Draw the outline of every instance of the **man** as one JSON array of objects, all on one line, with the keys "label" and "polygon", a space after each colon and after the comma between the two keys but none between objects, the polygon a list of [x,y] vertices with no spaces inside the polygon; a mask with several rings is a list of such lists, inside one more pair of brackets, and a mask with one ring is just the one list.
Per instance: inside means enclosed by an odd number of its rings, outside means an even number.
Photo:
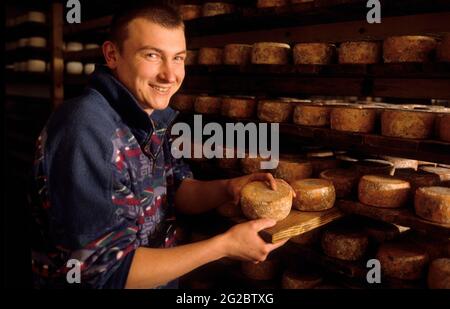
[{"label": "man", "polygon": [[162,5],[146,5],[123,11],[114,17],[111,27],[111,38],[102,45],[107,66],[98,66],[83,94],[79,97],[66,102],[52,115],[38,140],[35,181],[35,202],[34,216],[39,224],[33,255],[33,269],[36,285],[40,287],[68,287],[66,275],[76,264],[67,264],[68,260],[80,261],[80,283],[71,286],[102,288],[135,288],[174,287],[175,279],[206,263],[225,257],[258,262],[264,260],[270,252],[284,243],[267,244],[258,236],[258,232],[275,224],[274,220],[264,219],[250,221],[233,227],[225,233],[207,240],[180,246],[173,246],[174,233],[172,224],[173,210],[189,214],[202,213],[231,200],[238,202],[241,188],[250,181],[265,180],[276,190],[274,179],[269,173],[260,173],[228,180],[206,181],[194,180],[188,168],[180,161],[172,158],[169,126],[177,114],[168,105],[171,97],[179,88],[184,78],[184,61],[186,50],[183,22],[173,8]]}]

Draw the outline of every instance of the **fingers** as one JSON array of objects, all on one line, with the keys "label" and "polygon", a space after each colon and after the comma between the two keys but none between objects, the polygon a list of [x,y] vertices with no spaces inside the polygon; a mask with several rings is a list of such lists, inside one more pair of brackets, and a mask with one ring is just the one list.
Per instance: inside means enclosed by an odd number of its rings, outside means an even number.
[{"label": "fingers", "polygon": [[276,224],[276,220],[272,219],[264,218],[263,219],[259,219],[251,221],[255,228],[256,232],[258,232],[262,230],[273,226]]},{"label": "fingers", "polygon": [[269,251],[275,250],[276,249],[284,245],[289,239],[290,238],[287,238],[272,244],[268,244],[268,247]]},{"label": "fingers", "polygon": [[265,181],[269,183],[272,190],[276,191],[277,189],[277,184],[275,179],[271,173],[253,173],[251,176],[251,181],[255,181],[257,180],[261,181]]}]

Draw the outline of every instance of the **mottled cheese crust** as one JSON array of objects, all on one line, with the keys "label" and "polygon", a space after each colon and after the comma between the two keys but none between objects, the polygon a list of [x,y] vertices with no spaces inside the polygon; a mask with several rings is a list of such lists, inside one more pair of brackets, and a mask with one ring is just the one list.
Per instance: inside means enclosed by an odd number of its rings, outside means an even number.
[{"label": "mottled cheese crust", "polygon": [[309,126],[322,127],[326,127],[330,125],[330,115],[331,109],[329,106],[325,106],[320,104],[299,104],[295,106],[293,116],[293,122],[300,125]]},{"label": "mottled cheese crust", "polygon": [[252,45],[244,44],[227,44],[224,48],[223,63],[229,65],[245,65],[251,62]]},{"label": "mottled cheese crust", "polygon": [[171,107],[177,110],[186,112],[193,111],[194,109],[194,104],[196,97],[196,95],[184,94],[178,94],[174,95],[171,101]]},{"label": "mottled cheese crust", "polygon": [[195,101],[194,106],[194,108],[195,112],[205,114],[218,114],[220,113],[221,105],[221,100],[223,100],[219,97],[202,96],[198,96]]},{"label": "mottled cheese crust", "polygon": [[252,51],[251,62],[254,64],[288,64],[289,62],[291,47],[287,44],[281,43],[261,42],[253,45]]},{"label": "mottled cheese crust", "polygon": [[336,197],[341,198],[348,196],[350,196],[357,186],[359,178],[359,174],[353,169],[330,169],[324,171],[320,173],[320,178],[331,181],[332,182],[336,192]]},{"label": "mottled cheese crust", "polygon": [[361,42],[347,42],[341,43],[339,49],[338,54],[339,64],[370,64],[379,63],[381,56],[381,45],[377,42],[359,41]]},{"label": "mottled cheese crust", "polygon": [[384,110],[381,115],[381,131],[384,136],[405,138],[412,139],[426,139],[432,136],[436,114],[437,113],[408,110],[405,109],[401,110],[391,109],[389,110]]},{"label": "mottled cheese crust", "polygon": [[307,178],[311,177],[313,168],[310,162],[299,160],[285,160],[283,159],[278,162],[278,165],[274,173],[274,176],[282,179],[291,184],[293,181]]},{"label": "mottled cheese crust", "polygon": [[430,221],[446,224],[450,224],[450,188],[433,186],[435,187],[423,187],[416,190],[415,197],[415,204],[414,202],[415,211],[418,216]]},{"label": "mottled cheese crust", "polygon": [[299,43],[294,46],[293,51],[293,56],[294,64],[310,64],[323,65],[330,64],[334,55],[335,47],[333,44],[323,43]]},{"label": "mottled cheese crust", "polygon": [[428,287],[431,289],[450,289],[450,258],[440,258],[432,261],[429,268],[428,272],[427,281]]},{"label": "mottled cheese crust", "polygon": [[386,63],[413,62],[425,62],[430,61],[437,46],[437,42],[435,38],[424,36],[397,36],[386,38],[383,43],[383,58]]},{"label": "mottled cheese crust", "polygon": [[294,108],[294,104],[287,102],[271,100],[263,100],[258,102],[257,110],[257,114],[258,118],[262,121],[269,122],[290,122]]},{"label": "mottled cheese crust", "polygon": [[206,2],[208,3],[204,3],[202,11],[203,16],[205,17],[210,16],[214,16],[224,14],[228,14],[234,12],[235,8],[233,4],[229,3],[215,2]]},{"label": "mottled cheese crust", "polygon": [[331,128],[335,130],[353,132],[370,133],[374,131],[377,114],[377,109],[373,108],[365,108],[359,104],[354,106],[346,106],[336,107],[331,110],[330,118]]},{"label": "mottled cheese crust", "polygon": [[312,178],[308,179],[298,180],[291,183],[292,187],[296,193],[296,197],[294,198],[293,205],[296,209],[303,211],[321,211],[329,209],[333,207],[335,202],[336,196],[335,190],[332,182],[328,180],[320,179],[315,179]]},{"label": "mottled cheese crust", "polygon": [[220,48],[216,48],[204,47],[199,50],[198,59],[198,64],[203,65],[217,65],[222,64],[223,52],[224,51]]},{"label": "mottled cheese crust", "polygon": [[331,257],[343,260],[350,261],[354,261],[358,260],[362,258],[366,252],[369,243],[368,238],[364,233],[358,231],[344,230],[339,229],[335,230],[327,230],[323,233],[322,238],[321,244],[325,254]]},{"label": "mottled cheese crust", "polygon": [[405,205],[408,200],[410,189],[410,183],[404,180],[382,175],[366,175],[361,177],[358,188],[358,196],[361,203],[372,206],[386,208],[397,208],[405,206]]},{"label": "mottled cheese crust", "polygon": [[227,117],[234,118],[253,118],[255,114],[256,110],[256,103],[255,99],[245,98],[225,98],[222,100],[221,113],[222,115]]}]

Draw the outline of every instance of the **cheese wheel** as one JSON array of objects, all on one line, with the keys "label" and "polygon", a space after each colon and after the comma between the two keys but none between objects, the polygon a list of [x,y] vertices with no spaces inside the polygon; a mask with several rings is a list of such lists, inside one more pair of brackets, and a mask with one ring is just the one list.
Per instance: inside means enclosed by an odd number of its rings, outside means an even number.
[{"label": "cheese wheel", "polygon": [[199,113],[208,114],[219,114],[220,112],[222,99],[219,97],[202,96],[198,96],[195,100],[194,104],[194,108],[195,112]]},{"label": "cheese wheel", "polygon": [[66,72],[70,74],[82,74],[84,68],[82,63],[80,62],[76,62],[72,61],[66,63]]},{"label": "cheese wheel", "polygon": [[383,175],[366,175],[360,178],[358,189],[358,197],[361,202],[367,205],[385,208],[397,208],[405,206],[406,202],[407,202],[410,190],[410,185],[407,181]]},{"label": "cheese wheel", "polygon": [[304,211],[321,211],[329,209],[333,207],[335,202],[336,196],[335,190],[332,182],[328,180],[320,179],[315,179],[312,178],[308,179],[298,180],[291,183],[291,185],[295,192],[296,196],[293,201],[293,207],[299,210]]},{"label": "cheese wheel", "polygon": [[417,170],[418,166],[418,161],[416,160],[409,159],[396,157],[388,156],[381,156],[381,158],[389,162],[393,163],[395,169],[408,169]]},{"label": "cheese wheel", "polygon": [[395,36],[386,38],[383,43],[383,58],[386,63],[411,62],[425,62],[430,61],[437,46],[437,42],[434,38],[426,36]]},{"label": "cheese wheel", "polygon": [[248,155],[245,156],[247,157],[240,159],[240,163],[242,170],[245,174],[248,174],[260,172],[266,172],[270,170],[260,168],[261,167],[261,162],[266,161],[270,161],[270,158],[266,159],[259,157],[254,158],[248,157]]},{"label": "cheese wheel", "polygon": [[293,116],[293,122],[296,124],[307,126],[324,127],[329,126],[330,122],[330,115],[331,109],[329,106],[325,106],[320,104],[299,104],[295,106]]},{"label": "cheese wheel", "polygon": [[235,9],[234,5],[230,3],[214,2],[208,2],[203,4],[202,12],[203,16],[207,17],[208,16],[213,16],[232,13]]},{"label": "cheese wheel", "polygon": [[30,37],[28,40],[27,45],[33,47],[41,47],[43,48],[47,46],[47,42],[46,38],[42,37]]},{"label": "cheese wheel", "polygon": [[202,6],[200,5],[180,5],[179,8],[179,10],[182,20],[187,21],[185,20],[190,20],[198,18],[202,16]]},{"label": "cheese wheel", "polygon": [[326,170],[332,169],[336,169],[338,166],[338,160],[333,157],[329,158],[311,157],[313,158],[308,158],[308,160],[311,164],[313,168],[313,175],[319,177],[320,173]]},{"label": "cheese wheel", "polygon": [[203,65],[217,65],[222,64],[223,52],[224,51],[220,48],[216,48],[204,47],[205,48],[200,48],[198,56],[198,64]]},{"label": "cheese wheel", "polygon": [[170,105],[173,108],[180,111],[189,112],[194,110],[194,103],[196,99],[196,95],[187,94],[183,94],[179,93],[180,94],[175,94],[172,98]]},{"label": "cheese wheel", "polygon": [[31,22],[41,23],[45,23],[46,21],[46,17],[45,13],[37,11],[30,11],[25,14],[24,21]]},{"label": "cheese wheel", "polygon": [[450,114],[444,114],[439,116],[439,120],[438,133],[439,139],[446,142],[450,142]]},{"label": "cheese wheel", "polygon": [[445,62],[450,62],[450,34],[446,34],[442,39],[442,40],[438,46],[437,51],[437,57],[438,61]]},{"label": "cheese wheel", "polygon": [[393,175],[395,170],[394,165],[393,163],[383,160],[369,159],[365,159],[357,162],[356,161],[355,167],[360,176],[372,174]]},{"label": "cheese wheel", "polygon": [[329,169],[320,173],[320,178],[327,180],[332,182],[336,193],[336,197],[341,198],[346,197],[352,195],[358,183],[359,175],[357,171],[353,169]]},{"label": "cheese wheel", "polygon": [[429,173],[432,173],[438,175],[440,179],[440,181],[444,182],[450,180],[450,169],[448,168],[440,167],[426,166],[422,166],[424,167],[420,167],[419,170]]},{"label": "cheese wheel", "polygon": [[46,71],[46,62],[43,60],[35,59],[31,59],[27,61],[27,68],[26,70],[30,72],[40,72],[42,73]]},{"label": "cheese wheel", "polygon": [[311,273],[300,273],[290,270],[288,270],[283,273],[282,280],[282,289],[311,289],[319,285],[323,280],[321,276],[317,274]]},{"label": "cheese wheel", "polygon": [[361,259],[364,255],[367,249],[369,243],[368,238],[365,234],[359,231],[355,230],[333,229],[331,230],[325,230],[322,236],[321,244],[324,252],[328,256],[342,260],[351,261],[355,261]]},{"label": "cheese wheel", "polygon": [[187,50],[185,61],[185,65],[196,65],[198,62],[198,53],[200,53],[196,50]]},{"label": "cheese wheel", "polygon": [[381,52],[381,45],[377,42],[360,41],[358,42],[344,42],[340,44],[338,52],[338,59],[340,64],[372,64],[380,62]]},{"label": "cheese wheel", "polygon": [[400,235],[400,230],[396,225],[381,221],[371,220],[364,223],[363,230],[369,237],[371,239],[378,243],[383,243],[383,242],[392,240]]},{"label": "cheese wheel", "polygon": [[380,246],[376,255],[376,259],[378,259],[381,265],[382,273],[387,276],[404,280],[416,280],[422,277],[426,266],[429,260],[428,254],[419,248],[411,244],[405,243],[385,243]]},{"label": "cheese wheel", "polygon": [[257,0],[257,5],[256,3],[257,8],[258,8],[277,7],[286,5],[288,4],[288,0]]},{"label": "cheese wheel", "polygon": [[260,262],[256,264],[250,261],[243,261],[241,264],[241,269],[243,274],[248,278],[255,280],[270,280],[274,278],[278,275],[279,267],[280,267],[279,263],[279,259],[273,258],[269,258],[264,261]]},{"label": "cheese wheel", "polygon": [[440,177],[436,174],[420,171],[418,172],[410,170],[395,170],[395,177],[401,179],[405,180],[409,182],[411,187],[411,197],[413,200],[416,190],[420,187],[424,187],[435,186],[440,185]]},{"label": "cheese wheel", "polygon": [[293,181],[307,178],[311,177],[312,173],[312,166],[309,162],[302,160],[291,160],[281,159],[278,163],[278,165],[274,173],[274,176],[282,179],[291,184]]},{"label": "cheese wheel", "polygon": [[299,43],[294,46],[293,51],[293,56],[294,64],[309,64],[324,65],[332,63],[332,58],[334,54],[335,47],[333,44],[323,43]]},{"label": "cheese wheel", "polygon": [[216,208],[218,214],[224,217],[230,218],[233,217],[238,217],[242,216],[242,212],[239,206],[240,205],[237,205],[232,202],[229,202],[225,203]]},{"label": "cheese wheel", "polygon": [[431,137],[433,130],[436,114],[432,112],[422,112],[410,110],[398,110],[393,109],[389,110],[384,110],[381,115],[381,131],[382,135],[392,137],[398,137],[412,139],[425,139]]},{"label": "cheese wheel", "polygon": [[287,102],[271,100],[262,100],[258,102],[257,111],[257,115],[259,120],[267,122],[289,122],[291,118],[294,108],[294,104]]},{"label": "cheese wheel", "polygon": [[245,65],[251,62],[252,45],[244,44],[228,44],[224,46],[223,62],[224,64],[231,65]]},{"label": "cheese wheel", "polygon": [[353,132],[370,133],[374,131],[376,118],[377,118],[377,109],[371,108],[366,108],[362,105],[356,105],[352,106],[344,106],[332,108],[330,115],[330,121],[332,130]]},{"label": "cheese wheel", "polygon": [[95,63],[86,63],[85,65],[84,63],[84,68],[83,70],[85,75],[89,75],[93,73],[95,70]]},{"label": "cheese wheel", "polygon": [[95,43],[86,43],[88,44],[84,44],[83,48],[86,50],[99,49],[100,47],[100,45]]},{"label": "cheese wheel", "polygon": [[272,190],[267,183],[260,181],[251,182],[244,186],[241,192],[241,209],[245,216],[250,219],[269,218],[279,221],[287,217],[291,209],[293,196],[292,189],[286,182],[280,179],[276,179],[277,187],[276,191]]},{"label": "cheese wheel", "polygon": [[446,224],[450,224],[450,188],[433,186],[434,187],[423,187],[416,190],[415,197],[415,201],[414,205],[416,214],[421,217],[427,220],[439,223]]},{"label": "cheese wheel", "polygon": [[450,258],[441,258],[432,261],[429,268],[428,272],[427,281],[428,287],[431,289],[450,289]]},{"label": "cheese wheel", "polygon": [[256,103],[255,99],[251,98],[225,98],[222,100],[221,111],[221,115],[232,118],[253,118],[255,114],[256,108]]},{"label": "cheese wheel", "polygon": [[321,228],[316,228],[314,229],[309,231],[295,236],[289,239],[289,241],[296,244],[305,245],[311,245],[317,243],[318,243],[321,238],[322,230]]},{"label": "cheese wheel", "polygon": [[289,62],[290,50],[290,46],[287,44],[281,43],[263,42],[253,44],[251,59],[251,62],[255,64],[288,64]]},{"label": "cheese wheel", "polygon": [[83,44],[80,42],[68,42],[66,45],[66,50],[69,51],[79,51],[83,50]]}]

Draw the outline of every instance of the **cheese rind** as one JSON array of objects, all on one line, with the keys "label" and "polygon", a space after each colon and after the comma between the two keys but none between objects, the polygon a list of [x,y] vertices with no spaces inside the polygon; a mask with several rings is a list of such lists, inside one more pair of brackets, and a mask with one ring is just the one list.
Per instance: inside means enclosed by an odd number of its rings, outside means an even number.
[{"label": "cheese rind", "polygon": [[245,65],[251,62],[252,45],[244,44],[228,44],[224,46],[223,59],[223,63],[229,65]]},{"label": "cheese rind", "polygon": [[205,114],[218,114],[220,113],[221,105],[221,101],[222,99],[218,97],[202,96],[198,96],[195,100],[194,104],[194,108],[195,112]]},{"label": "cheese rind", "polygon": [[182,111],[188,112],[194,110],[194,103],[196,99],[196,95],[184,94],[175,94],[172,99],[170,105],[173,108],[177,110]]},{"label": "cheese rind", "polygon": [[389,110],[384,110],[381,115],[381,132],[384,136],[405,138],[412,139],[426,139],[432,136],[436,116],[436,113],[430,112],[422,112],[403,109],[391,109]]},{"label": "cheese rind", "polygon": [[350,169],[329,169],[320,173],[320,178],[331,181],[335,189],[337,198],[344,198],[342,197],[350,196],[355,189],[358,183],[359,175],[356,170]]},{"label": "cheese rind", "polygon": [[439,115],[438,128],[438,133],[439,139],[446,142],[450,142],[450,114]]},{"label": "cheese rind", "polygon": [[405,205],[408,200],[410,189],[410,185],[407,181],[383,175],[366,175],[360,178],[358,189],[358,197],[361,202],[366,205],[384,208],[397,208],[405,206]]},{"label": "cheese rind", "polygon": [[366,108],[361,105],[357,105],[353,106],[344,106],[332,108],[330,115],[330,121],[332,130],[353,132],[370,133],[374,131],[376,118],[377,118],[377,109],[373,108]]},{"label": "cheese rind", "polygon": [[313,169],[311,163],[306,161],[296,160],[294,161],[281,159],[278,163],[278,165],[274,173],[274,176],[282,179],[291,184],[293,181],[307,178],[311,177]]},{"label": "cheese rind", "polygon": [[333,55],[334,55],[335,47],[333,44],[323,43],[299,43],[294,46],[293,50],[293,54],[294,64],[308,64],[325,65],[331,63]]},{"label": "cheese rind", "polygon": [[225,98],[222,100],[221,111],[221,115],[232,118],[253,118],[255,114],[257,102],[253,99],[241,98]]},{"label": "cheese rind", "polygon": [[303,211],[321,211],[329,209],[333,207],[335,202],[336,196],[335,190],[332,182],[328,180],[320,179],[308,178],[310,179],[297,180],[291,183],[291,185],[294,190],[297,196],[294,198],[293,205],[296,209]]},{"label": "cheese rind", "polygon": [[416,214],[421,217],[427,220],[439,223],[446,224],[450,224],[450,188],[433,186],[435,187],[423,187],[416,190],[415,197],[415,201],[414,205]]},{"label": "cheese rind", "polygon": [[258,118],[262,121],[271,122],[289,122],[291,118],[294,108],[294,104],[287,102],[271,100],[262,100],[258,102],[257,110],[257,114]]},{"label": "cheese rind", "polygon": [[450,34],[448,34],[444,36],[442,40],[438,46],[437,51],[437,57],[438,61],[445,62],[450,62]]},{"label": "cheese rind", "polygon": [[258,0],[256,4],[257,8],[258,8],[277,7],[286,5],[288,4],[288,0]]},{"label": "cheese rind", "polygon": [[216,2],[205,2],[202,8],[202,15],[205,17],[209,16],[213,16],[232,13],[235,9],[234,5],[230,3]]},{"label": "cheese rind", "polygon": [[289,62],[290,50],[290,46],[287,44],[281,43],[263,42],[253,44],[252,50],[251,61],[254,64],[288,64]]},{"label": "cheese rind", "polygon": [[360,41],[358,42],[344,42],[340,44],[338,52],[338,58],[340,64],[370,64],[379,63],[381,56],[381,47],[378,42]]},{"label": "cheese rind", "polygon": [[325,127],[330,125],[330,116],[331,108],[320,104],[299,104],[295,106],[293,116],[293,123],[306,126]]},{"label": "cheese rind", "polygon": [[217,65],[222,64],[223,52],[224,51],[220,48],[202,47],[204,48],[200,48],[198,55],[198,64],[203,65]]},{"label": "cheese rind", "polygon": [[450,258],[440,258],[432,261],[429,268],[427,279],[427,284],[430,289],[450,289]]},{"label": "cheese rind", "polygon": [[337,229],[338,230],[327,230],[323,233],[322,238],[321,244],[325,254],[331,257],[343,260],[351,261],[355,261],[361,259],[364,255],[367,249],[369,243],[368,238],[365,234],[357,231],[349,231]]},{"label": "cheese rind", "polygon": [[383,43],[383,58],[386,63],[411,62],[426,62],[432,60],[432,55],[437,46],[437,42],[435,38],[424,36],[397,36],[386,38]]}]

